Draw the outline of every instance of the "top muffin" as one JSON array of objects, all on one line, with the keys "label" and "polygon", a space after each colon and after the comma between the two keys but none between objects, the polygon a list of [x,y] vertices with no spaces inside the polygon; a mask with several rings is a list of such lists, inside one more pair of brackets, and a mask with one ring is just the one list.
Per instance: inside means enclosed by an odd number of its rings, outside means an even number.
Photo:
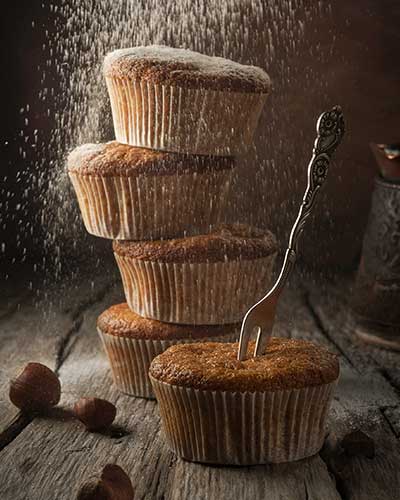
[{"label": "top muffin", "polygon": [[261,111],[271,87],[269,76],[260,68],[244,65],[219,57],[211,57],[187,50],[160,46],[148,46],[116,50],[106,56],[103,69],[109,94],[116,138],[119,143],[159,150],[202,155],[233,156],[243,153],[251,144]]},{"label": "top muffin", "polygon": [[268,94],[271,88],[271,82],[267,73],[259,67],[244,65],[219,57],[212,57],[185,49],[178,49],[165,46],[151,45],[116,50],[108,54],[105,59],[103,68],[105,76],[112,77],[125,77],[133,79],[143,80],[166,85],[189,88],[202,88],[212,90],[229,90],[235,92],[252,93],[254,92]]}]

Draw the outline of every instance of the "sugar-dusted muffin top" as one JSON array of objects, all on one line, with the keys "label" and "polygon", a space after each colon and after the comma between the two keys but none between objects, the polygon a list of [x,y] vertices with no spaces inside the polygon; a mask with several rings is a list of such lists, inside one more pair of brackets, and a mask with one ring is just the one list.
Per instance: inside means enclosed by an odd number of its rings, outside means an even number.
[{"label": "sugar-dusted muffin top", "polygon": [[175,239],[150,241],[113,241],[113,250],[117,255],[141,260],[176,263],[185,262],[219,262],[229,260],[248,260],[265,257],[277,252],[277,244],[275,236],[269,231],[255,228],[242,224],[235,224],[231,225],[220,225],[208,234]]},{"label": "sugar-dusted muffin top", "polygon": [[130,310],[126,302],[112,306],[101,314],[98,318],[97,323],[98,328],[104,333],[115,336],[143,339],[157,339],[161,340],[176,339],[190,339],[197,340],[220,337],[233,334],[239,332],[240,324],[235,324],[200,326],[178,324],[166,323],[142,317]]},{"label": "sugar-dusted muffin top", "polygon": [[129,177],[143,175],[170,175],[188,172],[208,172],[233,168],[235,162],[233,157],[198,155],[191,155],[165,152],[131,146],[112,141],[107,143],[95,144],[87,144],[77,147],[70,153],[67,161],[68,171],[81,175],[106,176],[120,176]]},{"label": "sugar-dusted muffin top", "polygon": [[152,45],[121,49],[111,52],[106,56],[103,68],[105,76],[120,77],[149,81],[155,83],[190,88],[203,88],[213,90],[222,90],[251,93],[269,93],[271,86],[271,82],[267,73],[259,67],[243,65],[233,61],[219,57],[212,57],[188,50],[172,48],[165,46]]},{"label": "sugar-dusted muffin top", "polygon": [[[208,342],[191,345],[181,345],[173,346],[153,360],[149,372],[152,377],[162,382],[170,384],[204,390],[249,392],[294,389],[298,389],[330,383],[337,379],[339,375],[339,363],[336,355],[331,353],[326,349],[305,340],[280,338],[272,337],[265,354],[256,358],[250,357],[243,361],[237,361],[238,343],[228,343]],[[249,355],[255,350],[253,341],[249,346]]]}]

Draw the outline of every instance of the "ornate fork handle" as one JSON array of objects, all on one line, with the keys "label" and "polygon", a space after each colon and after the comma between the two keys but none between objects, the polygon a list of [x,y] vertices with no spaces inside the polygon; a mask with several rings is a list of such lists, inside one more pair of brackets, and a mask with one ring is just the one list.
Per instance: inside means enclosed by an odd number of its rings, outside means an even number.
[{"label": "ornate fork handle", "polygon": [[308,183],[298,215],[291,232],[282,268],[278,278],[268,295],[272,293],[281,291],[293,268],[297,258],[298,243],[306,222],[314,206],[317,194],[327,177],[329,164],[331,157],[339,144],[344,134],[344,119],[340,107],[336,106],[331,110],[323,113],[319,118],[317,124],[317,137],[314,144],[313,154],[308,167]]}]

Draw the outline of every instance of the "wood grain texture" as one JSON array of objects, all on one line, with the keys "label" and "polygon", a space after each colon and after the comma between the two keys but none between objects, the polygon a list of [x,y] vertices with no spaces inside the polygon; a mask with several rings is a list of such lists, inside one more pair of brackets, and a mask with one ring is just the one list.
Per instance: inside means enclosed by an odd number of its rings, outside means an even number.
[{"label": "wood grain texture", "polygon": [[29,361],[41,362],[57,372],[64,357],[68,355],[69,348],[75,334],[82,320],[82,311],[105,294],[110,285],[110,277],[99,278],[97,289],[93,288],[90,282],[80,285],[66,302],[63,296],[57,296],[52,289],[49,295],[53,297],[53,302],[43,297],[38,299],[35,295],[24,290],[19,294],[13,293],[13,295],[5,294],[0,303],[0,309],[7,310],[0,318],[0,416],[0,450],[8,440],[2,434],[10,435],[10,427],[16,432],[20,426],[25,424],[29,420],[20,416],[17,410],[8,399],[8,392],[10,379],[16,376]]},{"label": "wood grain texture", "polygon": [[[384,349],[363,343],[354,333],[355,325],[350,306],[352,292],[351,287],[352,280],[341,277],[331,284],[317,284],[309,289],[306,295],[306,301],[317,324],[319,324],[320,330],[331,341],[347,360],[362,376],[363,385],[365,386],[369,403],[375,400],[375,405],[390,421],[394,429],[399,429],[400,425],[400,353]],[[319,292],[323,287],[324,293]]]},{"label": "wood grain texture", "polygon": [[[325,324],[320,324],[323,311],[327,311],[324,295],[311,299],[307,291],[297,286],[286,292],[280,308],[275,334],[286,336],[309,338],[324,344],[337,352],[344,351],[341,356],[342,374],[331,412],[329,437],[322,453],[298,463],[239,468],[233,467],[213,467],[185,462],[175,457],[168,449],[163,439],[156,402],[120,395],[112,385],[108,364],[97,337],[95,322],[98,314],[121,297],[120,285],[106,292],[105,296],[82,311],[82,322],[68,343],[67,354],[60,362],[59,371],[63,389],[61,405],[47,417],[34,419],[0,452],[0,498],[5,500],[46,499],[74,499],[80,482],[107,463],[113,462],[122,466],[130,476],[135,488],[135,499],[239,499],[300,500],[374,500],[381,497],[395,500],[400,466],[400,455],[396,436],[383,412],[396,409],[399,401],[395,388],[376,368],[366,369],[367,362],[362,354],[356,361],[356,354],[348,354],[346,346],[337,340],[342,334],[335,334],[333,343],[330,337],[335,326],[331,325],[331,333],[327,333]],[[115,424],[107,434],[88,433],[69,413],[73,403],[80,396],[98,396],[111,400],[118,408]],[[343,457],[340,447],[341,437],[354,428],[361,428],[375,439],[377,454],[376,458]],[[26,338],[30,331],[20,331],[19,335]],[[320,319],[315,316],[318,307]]]},{"label": "wood grain texture", "polygon": [[[64,411],[55,410],[52,417],[36,419],[3,451],[1,463],[8,464],[8,473],[0,488],[0,498],[47,498],[45,493],[50,491],[55,498],[73,498],[80,482],[108,462],[116,462],[126,470],[135,485],[135,499],[169,498],[173,499],[232,498],[232,490],[240,498],[262,498],[263,492],[269,491],[271,500],[282,498],[294,499],[318,498],[318,492],[324,492],[324,498],[337,500],[339,497],[325,465],[318,456],[298,463],[293,466],[288,465],[239,469],[235,468],[206,467],[199,464],[192,464],[179,460],[168,450],[160,433],[160,425],[156,402],[120,395],[112,386],[107,361],[100,349],[94,324],[99,313],[112,303],[116,302],[120,291],[111,291],[103,301],[87,311],[72,351],[60,368],[63,393],[61,404]],[[108,435],[89,433],[69,415],[68,410],[79,396],[102,396],[115,403],[118,409],[115,426]],[[15,496],[15,484],[23,483],[19,496]]]},{"label": "wood grain texture", "polygon": [[[351,293],[348,280],[339,279],[338,283],[324,284],[325,291],[321,295],[321,286],[310,287],[306,295],[306,301],[317,324],[319,324],[321,333],[343,354],[341,386],[335,399],[331,414],[331,431],[322,454],[330,470],[336,478],[338,488],[343,498],[358,500],[380,498],[398,500],[400,489],[400,449],[399,434],[400,400],[398,388],[385,374],[387,370],[386,360],[391,360],[391,370],[398,374],[400,354],[365,345],[358,341],[353,332],[354,325],[348,305],[348,300]],[[364,457],[347,457],[339,445],[342,437],[351,430],[360,429],[373,438],[376,445],[376,456],[372,459]]]}]

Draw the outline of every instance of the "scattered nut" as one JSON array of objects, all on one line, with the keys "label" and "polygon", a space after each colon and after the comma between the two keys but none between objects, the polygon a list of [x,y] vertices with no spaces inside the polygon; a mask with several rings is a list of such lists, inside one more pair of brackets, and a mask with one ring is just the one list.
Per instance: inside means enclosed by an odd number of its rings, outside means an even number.
[{"label": "scattered nut", "polygon": [[80,488],[77,495],[77,500],[108,500],[111,498],[109,494],[105,485],[99,480],[93,479],[83,484]]},{"label": "scattered nut", "polygon": [[114,464],[107,464],[104,468],[99,478],[93,478],[81,485],[77,496],[77,500],[133,500],[133,488],[129,477],[122,468]]},{"label": "scattered nut", "polygon": [[50,369],[43,364],[31,362],[27,364],[18,377],[10,381],[9,397],[12,403],[22,411],[26,413],[41,413],[58,404],[61,394],[61,387],[60,382],[56,374]]},{"label": "scattered nut", "polygon": [[117,465],[113,464],[109,464],[104,467],[101,477],[102,480],[107,486],[112,493],[111,499],[116,500],[132,500],[134,495],[133,488],[131,481],[129,477],[122,468]]},{"label": "scattered nut", "polygon": [[375,455],[375,444],[372,438],[371,438],[363,432],[359,430],[356,430],[345,435],[341,443],[341,446],[348,456],[364,456],[368,458],[373,458]]},{"label": "scattered nut", "polygon": [[82,398],[74,404],[74,412],[76,416],[86,427],[90,431],[96,431],[108,428],[114,420],[116,415],[116,407],[111,403],[103,399],[95,398]]}]

